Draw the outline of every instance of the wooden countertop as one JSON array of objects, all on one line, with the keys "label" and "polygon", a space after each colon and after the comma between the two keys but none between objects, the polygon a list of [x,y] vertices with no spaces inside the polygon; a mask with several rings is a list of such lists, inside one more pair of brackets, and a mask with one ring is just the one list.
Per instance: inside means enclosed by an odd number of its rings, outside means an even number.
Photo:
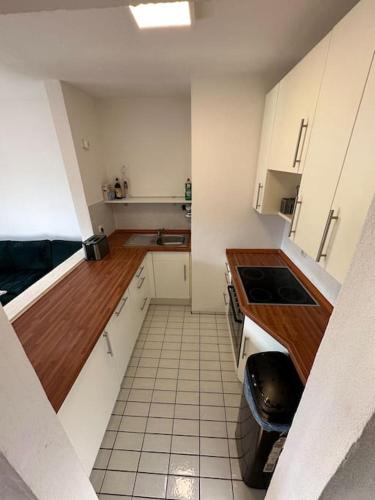
[{"label": "wooden countertop", "polygon": [[[190,251],[190,238],[188,246],[178,247],[124,247],[123,243],[135,232],[156,232],[153,230],[144,230],[140,231],[117,231],[109,237],[110,253],[101,261],[84,261],[12,323],[22,345],[37,374],[49,400],[57,413],[74,383],[116,307],[120,299],[148,251]],[[190,233],[188,230],[180,231],[166,231],[166,233]]]},{"label": "wooden countertop", "polygon": [[[281,250],[256,250],[228,249],[226,253],[232,276],[232,280],[236,290],[241,311],[245,314],[284,346],[286,347],[302,381],[306,383],[317,351],[329,320],[333,307],[316,288]],[[317,302],[319,306],[301,306],[248,304],[236,266],[238,265],[259,266],[288,266],[303,284]]]}]

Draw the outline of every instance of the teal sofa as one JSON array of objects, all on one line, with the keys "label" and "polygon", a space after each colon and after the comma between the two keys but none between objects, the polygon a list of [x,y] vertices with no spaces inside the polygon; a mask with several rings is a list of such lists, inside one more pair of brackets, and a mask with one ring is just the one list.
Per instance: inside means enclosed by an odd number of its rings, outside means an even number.
[{"label": "teal sofa", "polygon": [[55,240],[19,241],[5,240],[7,241],[0,241],[0,292],[7,292],[0,295],[0,302],[3,306],[6,304],[50,271],[72,255],[82,247],[82,243],[78,241]]}]

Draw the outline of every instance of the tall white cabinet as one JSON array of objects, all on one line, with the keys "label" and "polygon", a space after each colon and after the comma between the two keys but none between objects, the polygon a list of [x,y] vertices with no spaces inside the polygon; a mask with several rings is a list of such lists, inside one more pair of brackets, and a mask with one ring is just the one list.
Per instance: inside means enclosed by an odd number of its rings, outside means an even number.
[{"label": "tall white cabinet", "polygon": [[301,184],[299,199],[300,203],[295,228],[294,241],[312,257],[319,259],[319,249],[322,242],[333,199],[363,94],[375,48],[375,2],[366,0],[359,3],[333,30],[330,49],[313,128],[304,173]]},{"label": "tall white cabinet", "polygon": [[[329,35],[308,54],[280,83],[272,132],[265,135],[264,139],[269,145],[268,163],[259,162],[259,178],[264,179],[261,196],[254,190],[254,199],[262,200],[256,210],[263,214],[277,214],[283,197],[290,197],[299,184],[298,194],[293,215],[289,219],[289,236],[295,243],[339,281],[343,282],[360,236],[361,229],[375,190],[374,146],[375,142],[374,125],[374,106],[375,2],[371,0],[361,0],[334,28]],[[290,164],[292,137],[295,132],[299,110],[309,108],[306,102],[310,102],[310,117],[306,120],[300,112],[301,124],[307,121],[306,136],[299,134],[294,157],[298,162]]]}]

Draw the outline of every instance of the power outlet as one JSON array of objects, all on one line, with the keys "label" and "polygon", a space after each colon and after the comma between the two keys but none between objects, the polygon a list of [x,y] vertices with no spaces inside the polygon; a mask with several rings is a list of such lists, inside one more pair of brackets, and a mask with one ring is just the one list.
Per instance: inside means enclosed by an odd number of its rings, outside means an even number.
[{"label": "power outlet", "polygon": [[99,224],[98,229],[101,234],[104,234],[105,233],[104,228],[104,226],[100,225]]}]

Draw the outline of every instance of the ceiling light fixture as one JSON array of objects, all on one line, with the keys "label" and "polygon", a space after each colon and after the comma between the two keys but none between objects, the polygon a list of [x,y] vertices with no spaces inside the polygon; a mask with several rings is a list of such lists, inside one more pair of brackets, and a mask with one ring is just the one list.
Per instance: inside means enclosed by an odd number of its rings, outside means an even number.
[{"label": "ceiling light fixture", "polygon": [[175,2],[155,3],[141,4],[134,6],[129,6],[131,12],[139,28],[145,29],[148,28],[174,27],[191,25],[191,14],[189,1],[177,1]]}]

